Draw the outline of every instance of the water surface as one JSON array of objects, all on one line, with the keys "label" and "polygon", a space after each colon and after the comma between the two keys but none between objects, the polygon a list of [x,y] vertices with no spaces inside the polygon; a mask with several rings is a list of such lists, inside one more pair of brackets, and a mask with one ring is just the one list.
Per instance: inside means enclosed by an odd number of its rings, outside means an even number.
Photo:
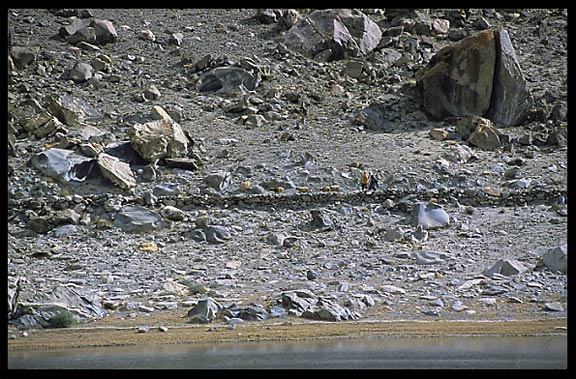
[{"label": "water surface", "polygon": [[8,354],[8,368],[53,369],[265,369],[460,369],[567,369],[567,336],[531,337],[445,337],[399,338],[344,339],[333,340],[254,342],[203,344],[166,345],[126,347],[90,348],[37,352],[16,352]]}]

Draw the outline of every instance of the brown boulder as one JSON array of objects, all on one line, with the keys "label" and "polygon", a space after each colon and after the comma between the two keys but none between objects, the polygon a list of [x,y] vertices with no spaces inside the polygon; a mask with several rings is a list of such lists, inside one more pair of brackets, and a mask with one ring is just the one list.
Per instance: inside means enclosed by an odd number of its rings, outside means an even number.
[{"label": "brown boulder", "polygon": [[510,39],[505,29],[500,27],[482,31],[466,38],[442,49],[432,58],[427,66],[417,74],[417,80],[424,106],[434,119],[443,119],[447,117],[476,116],[485,117],[502,127],[516,125],[523,121],[531,104],[530,96],[526,88],[526,82],[521,70]]}]

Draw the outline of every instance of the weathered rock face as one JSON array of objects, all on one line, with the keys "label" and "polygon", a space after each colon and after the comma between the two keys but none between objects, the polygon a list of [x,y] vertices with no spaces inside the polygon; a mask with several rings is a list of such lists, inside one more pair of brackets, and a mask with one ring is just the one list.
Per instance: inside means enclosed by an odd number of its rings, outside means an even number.
[{"label": "weathered rock face", "polygon": [[260,82],[260,78],[258,74],[254,75],[240,67],[218,67],[203,75],[200,79],[198,90],[202,93],[208,93],[231,94],[240,93],[244,91],[254,91]]},{"label": "weathered rock face", "polygon": [[72,180],[81,181],[85,180],[92,168],[90,164],[92,159],[84,157],[70,150],[51,148],[40,153],[32,157],[30,161],[33,167],[34,167],[45,175],[66,181]]},{"label": "weathered rock face", "polygon": [[567,274],[567,244],[563,244],[559,246],[549,250],[543,255],[536,265],[535,270],[541,270],[545,268],[553,272],[558,272],[562,273]]},{"label": "weathered rock face", "polygon": [[41,326],[42,327],[49,326],[52,318],[59,313],[65,310],[73,314],[74,319],[88,319],[96,317],[105,317],[105,312],[100,302],[99,297],[88,291],[76,289],[70,286],[62,285],[57,285],[48,292],[35,294],[29,297],[23,298],[17,302],[17,310],[13,316],[15,319],[14,324],[26,328]]},{"label": "weathered rock face", "polygon": [[323,61],[330,61],[363,55],[373,50],[380,41],[382,33],[378,25],[367,16],[360,11],[348,9],[328,9],[315,11],[302,18],[291,28],[283,34],[282,41],[287,47],[308,57]]},{"label": "weathered rock face", "polygon": [[188,151],[188,140],[180,126],[171,120],[159,120],[150,122],[143,124],[137,124],[126,130],[133,148],[144,159],[151,162],[165,157],[178,157],[185,156]]},{"label": "weathered rock face", "polygon": [[532,100],[530,95],[526,88],[526,82],[515,53],[514,47],[506,30],[502,28],[498,28],[494,32],[496,36],[497,49],[499,61],[496,67],[494,86],[491,100],[492,104],[489,111],[488,116],[495,124],[505,126],[516,125],[523,121],[527,112],[532,104]]},{"label": "weathered rock face", "polygon": [[518,124],[524,119],[531,104],[530,96],[526,88],[526,83],[507,32],[504,28],[494,28],[477,33],[439,51],[430,61],[427,67],[419,73],[417,78],[424,106],[434,118],[441,119],[452,116],[469,116],[473,115],[490,118],[497,126],[510,126]]},{"label": "weathered rock face", "polygon": [[105,153],[100,153],[97,159],[98,165],[101,171],[102,175],[115,184],[125,189],[131,188],[136,186],[136,179],[129,165],[115,157]]}]

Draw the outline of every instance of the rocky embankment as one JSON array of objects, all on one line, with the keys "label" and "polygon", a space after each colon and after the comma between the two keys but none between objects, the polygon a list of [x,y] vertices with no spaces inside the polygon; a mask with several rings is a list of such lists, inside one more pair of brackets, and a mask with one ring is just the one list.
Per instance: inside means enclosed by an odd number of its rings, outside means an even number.
[{"label": "rocky embankment", "polygon": [[[106,317],[129,318],[166,311],[180,311],[188,323],[211,323],[293,318],[330,321],[363,320],[498,320],[554,318],[567,316],[567,11],[562,9],[367,9],[363,10],[113,9],[9,9],[10,42],[8,109],[8,317],[13,328],[56,327],[66,313],[80,323]],[[364,170],[376,174],[379,187],[366,193],[359,185]]]}]

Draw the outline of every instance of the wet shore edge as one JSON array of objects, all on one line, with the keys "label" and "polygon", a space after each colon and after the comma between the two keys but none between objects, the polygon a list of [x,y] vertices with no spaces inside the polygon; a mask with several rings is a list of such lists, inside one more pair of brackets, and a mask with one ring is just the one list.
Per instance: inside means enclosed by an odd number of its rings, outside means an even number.
[{"label": "wet shore edge", "polygon": [[543,336],[568,335],[568,322],[566,318],[514,320],[438,320],[430,321],[408,320],[372,320],[332,322],[318,321],[286,320],[245,322],[232,327],[226,323],[196,324],[188,324],[183,322],[170,324],[165,320],[148,319],[138,324],[134,322],[107,324],[80,325],[64,328],[30,330],[23,336],[24,331],[8,330],[8,352],[48,350],[93,347],[138,346],[146,345],[239,342],[282,341],[325,339],[397,338],[410,337],[442,337],[465,336],[469,337],[488,336]]}]

